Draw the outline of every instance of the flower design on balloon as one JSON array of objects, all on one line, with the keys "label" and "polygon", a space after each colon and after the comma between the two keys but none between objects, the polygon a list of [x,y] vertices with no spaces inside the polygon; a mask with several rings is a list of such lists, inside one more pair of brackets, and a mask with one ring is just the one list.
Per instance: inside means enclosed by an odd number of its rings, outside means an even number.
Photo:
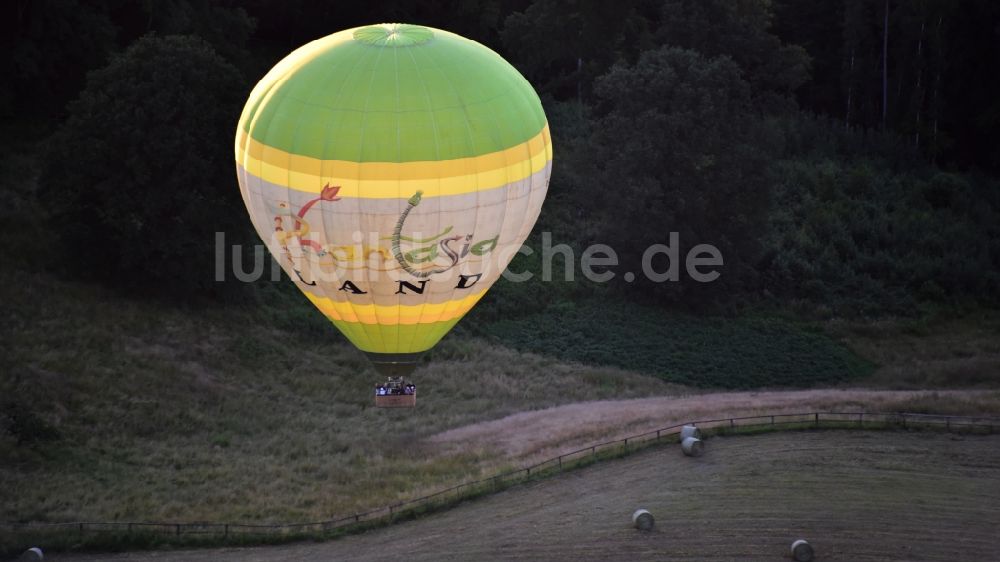
[{"label": "flower design on balloon", "polygon": [[342,199],[337,196],[342,186],[331,186],[328,182],[322,189],[320,193],[320,199],[327,201],[336,201]]}]

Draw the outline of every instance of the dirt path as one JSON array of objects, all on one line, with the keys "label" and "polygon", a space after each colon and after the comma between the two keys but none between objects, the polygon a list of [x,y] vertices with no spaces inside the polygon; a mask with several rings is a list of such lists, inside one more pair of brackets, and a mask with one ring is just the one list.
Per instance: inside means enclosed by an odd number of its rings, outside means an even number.
[{"label": "dirt path", "polygon": [[[995,558],[995,534],[1000,525],[1000,436],[958,436],[935,433],[825,431],[777,433],[750,437],[712,438],[706,456],[696,459],[682,456],[676,446],[649,450],[522,486],[426,518],[330,542],[255,548],[49,557],[53,560],[187,562],[357,560],[361,561],[516,560],[782,560],[792,539],[807,537],[816,548],[819,560],[856,562],[898,560],[927,561],[986,560]],[[654,532],[640,533],[630,527],[630,514],[639,506],[650,510],[658,518]]]},{"label": "dirt path", "polygon": [[894,411],[902,403],[919,399],[950,400],[973,400],[981,396],[997,396],[996,391],[888,391],[857,389],[823,389],[821,390],[712,393],[677,397],[671,396],[624,400],[583,402],[541,410],[522,412],[499,419],[453,429],[431,437],[429,441],[446,449],[491,449],[506,457],[525,461],[546,459],[603,440],[621,438],[632,434],[687,421],[764,414],[822,411]]}]

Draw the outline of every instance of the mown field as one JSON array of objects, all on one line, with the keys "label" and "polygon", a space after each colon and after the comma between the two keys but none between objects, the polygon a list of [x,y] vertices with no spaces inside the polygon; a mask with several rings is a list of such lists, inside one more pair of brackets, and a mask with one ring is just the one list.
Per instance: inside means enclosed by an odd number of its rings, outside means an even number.
[{"label": "mown field", "polygon": [[[817,560],[850,562],[986,560],[994,559],[1000,490],[994,484],[1000,476],[1000,437],[916,432],[798,431],[709,439],[704,457],[685,458],[676,445],[659,447],[524,485],[431,516],[334,541],[270,547],[146,553],[58,556],[54,560],[178,561],[351,560],[367,561],[414,560],[605,560],[770,561],[786,559],[791,541],[806,537],[816,550]],[[655,530],[644,534],[631,527],[630,516],[640,506],[656,517]]]}]

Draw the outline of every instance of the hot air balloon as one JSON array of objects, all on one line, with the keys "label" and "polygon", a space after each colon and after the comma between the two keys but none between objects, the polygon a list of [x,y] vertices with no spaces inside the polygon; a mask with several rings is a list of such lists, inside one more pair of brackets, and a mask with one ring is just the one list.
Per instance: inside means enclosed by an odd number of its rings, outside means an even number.
[{"label": "hot air balloon", "polygon": [[421,359],[484,295],[516,253],[534,225],[546,193],[551,171],[552,149],[548,125],[540,101],[530,84],[505,60],[485,46],[444,30],[408,24],[380,24],[342,31],[307,44],[280,61],[253,89],[239,120],[235,142],[236,168],[242,196],[257,232],[297,287],[390,381],[384,390],[393,398],[376,398],[377,405],[413,405],[416,388],[403,383]]}]

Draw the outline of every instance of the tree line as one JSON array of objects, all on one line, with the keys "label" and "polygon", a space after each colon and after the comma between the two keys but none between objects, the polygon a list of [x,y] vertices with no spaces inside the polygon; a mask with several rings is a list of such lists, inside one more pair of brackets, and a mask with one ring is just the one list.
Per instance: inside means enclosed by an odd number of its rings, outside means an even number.
[{"label": "tree line", "polygon": [[220,295],[234,290],[210,280],[213,232],[224,228],[236,240],[253,241],[231,172],[231,131],[251,84],[290,50],[312,39],[349,27],[390,19],[449,29],[495,48],[528,78],[544,101],[557,151],[552,186],[538,228],[578,247],[598,242],[613,246],[625,263],[673,230],[685,241],[714,244],[726,258],[721,278],[713,283],[613,284],[607,287],[497,286],[495,303],[536,308],[606,290],[667,306],[730,307],[756,302],[803,303],[814,309],[847,314],[907,313],[926,303],[992,302],[1000,292],[1000,189],[996,180],[1000,143],[993,131],[1000,116],[1000,57],[995,57],[1000,7],[990,0],[840,0],[622,0],[614,3],[565,0],[392,1],[371,6],[288,0],[135,2],[17,1],[8,20],[6,74],[15,77],[0,92],[0,113],[38,121],[45,137],[38,193],[63,266],[121,287],[140,274],[157,293]]}]

